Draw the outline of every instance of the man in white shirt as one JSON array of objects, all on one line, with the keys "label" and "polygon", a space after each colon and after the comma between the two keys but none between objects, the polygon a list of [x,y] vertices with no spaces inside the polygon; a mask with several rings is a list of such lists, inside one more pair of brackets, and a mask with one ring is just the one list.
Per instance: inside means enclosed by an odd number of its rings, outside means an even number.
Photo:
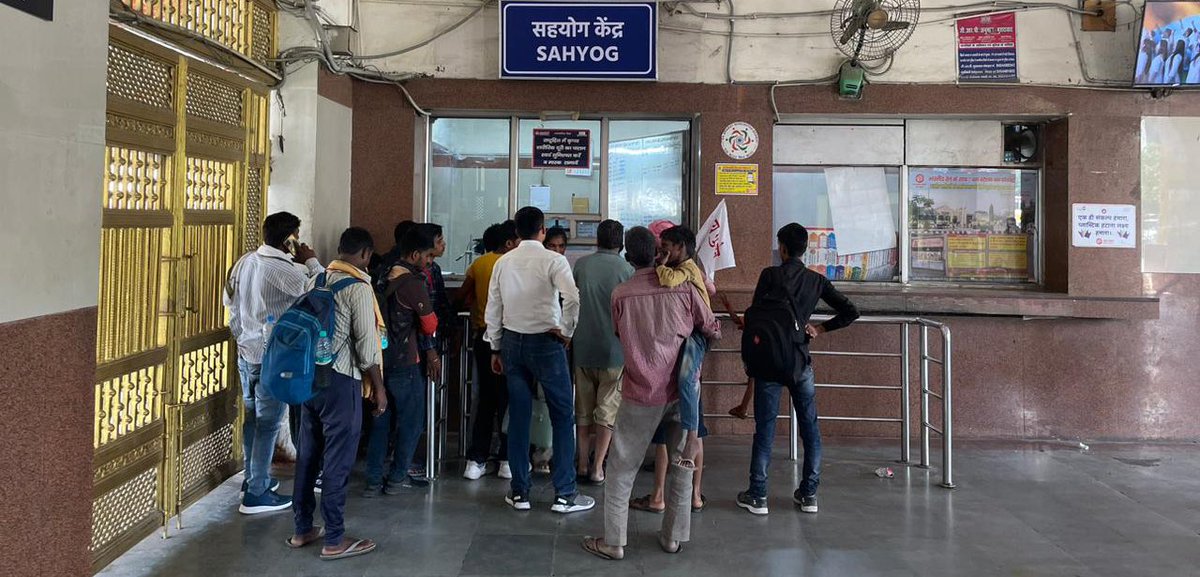
[{"label": "man in white shirt", "polygon": [[270,396],[265,387],[259,387],[262,357],[272,321],[281,317],[296,299],[305,293],[308,279],[324,270],[312,249],[301,243],[294,256],[287,250],[289,242],[295,242],[301,223],[299,218],[286,211],[268,215],[263,224],[264,245],[242,256],[231,269],[223,295],[223,301],[229,312],[229,328],[238,345],[238,366],[244,401],[243,443],[245,464],[245,478],[242,489],[244,494],[239,511],[245,514],[255,514],[288,509],[293,499],[275,493],[279,483],[269,477],[277,431],[286,406]]},{"label": "man in white shirt", "polygon": [[530,473],[529,458],[532,394],[535,384],[540,384],[545,395],[553,428],[552,478],[556,493],[552,511],[562,513],[585,511],[595,507],[594,499],[577,493],[573,460],[575,450],[573,393],[566,352],[578,320],[579,296],[567,258],[542,246],[546,233],[544,212],[534,207],[524,207],[514,217],[521,243],[498,260],[493,270],[485,316],[487,339],[491,346],[493,372],[506,375],[509,398],[508,455],[513,478],[506,502],[516,510],[529,510]]}]

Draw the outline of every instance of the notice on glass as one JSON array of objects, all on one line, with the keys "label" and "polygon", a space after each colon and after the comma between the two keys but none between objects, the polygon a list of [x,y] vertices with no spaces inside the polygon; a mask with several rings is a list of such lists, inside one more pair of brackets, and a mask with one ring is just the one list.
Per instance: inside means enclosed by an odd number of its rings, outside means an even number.
[{"label": "notice on glass", "polygon": [[1073,204],[1072,244],[1076,247],[1099,248],[1137,248],[1136,214],[1136,205],[1096,204]]},{"label": "notice on glass", "polygon": [[717,163],[716,168],[716,195],[744,195],[749,196],[758,195],[758,182],[759,164],[739,164]]},{"label": "notice on glass", "polygon": [[838,167],[825,169],[825,174],[833,227],[837,232],[838,254],[854,254],[897,248],[896,219],[892,213],[884,169],[880,167]]},{"label": "notice on glass", "polygon": [[590,130],[580,129],[533,129],[532,138],[533,153],[531,161],[531,168],[564,169],[587,169],[590,175],[591,163],[591,147]]},{"label": "notice on glass", "polygon": [[550,211],[551,207],[551,187],[547,186],[532,185],[530,188],[530,204],[535,207],[543,211]]}]

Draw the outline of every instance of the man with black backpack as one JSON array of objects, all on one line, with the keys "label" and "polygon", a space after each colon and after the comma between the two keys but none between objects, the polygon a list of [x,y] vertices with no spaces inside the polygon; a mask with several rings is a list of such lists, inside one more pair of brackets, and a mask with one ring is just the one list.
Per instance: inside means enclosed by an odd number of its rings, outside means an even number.
[{"label": "man with black backpack", "polygon": [[[787,387],[794,406],[804,450],[803,479],[792,498],[804,513],[818,512],[816,492],[819,484],[821,447],[815,399],[815,386],[809,346],[810,340],[824,333],[846,327],[858,318],[859,312],[852,302],[838,291],[827,278],[807,268],[801,260],[807,248],[808,231],[798,223],[791,223],[778,230],[777,237],[781,266],[766,268],[760,276],[751,306],[745,313],[742,353],[747,375],[755,379],[754,410],[756,425],[750,471],[750,488],[737,496],[737,505],[755,515],[767,515],[767,481],[781,393]],[[819,299],[834,309],[837,316],[819,325],[812,325],[808,322],[817,305]]]},{"label": "man with black backpack", "polygon": [[[427,393],[420,363],[418,335],[430,337],[437,333],[438,321],[427,288],[423,272],[432,259],[435,238],[419,226],[409,230],[401,240],[398,251],[399,260],[385,273],[386,286],[378,296],[387,327],[388,346],[383,350],[389,410],[374,419],[368,443],[366,472],[367,482],[363,496],[369,498],[377,496],[382,492],[389,495],[397,494],[405,487],[427,488],[429,481],[410,477],[408,470],[424,427],[425,402]],[[394,440],[391,469],[385,479],[383,467],[390,440]]]}]

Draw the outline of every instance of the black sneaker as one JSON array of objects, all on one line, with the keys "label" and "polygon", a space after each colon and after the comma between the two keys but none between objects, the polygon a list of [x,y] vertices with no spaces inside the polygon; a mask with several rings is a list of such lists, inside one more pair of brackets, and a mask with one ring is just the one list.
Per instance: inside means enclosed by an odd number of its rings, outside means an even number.
[{"label": "black sneaker", "polygon": [[764,497],[755,497],[751,496],[746,492],[740,492],[737,496],[737,505],[755,515],[768,515],[768,510],[767,499]]},{"label": "black sneaker", "polygon": [[596,501],[591,497],[577,493],[575,495],[567,496],[557,496],[551,510],[554,512],[563,514],[586,511],[595,508]]},{"label": "black sneaker", "polygon": [[282,496],[273,491],[269,491],[258,497],[248,494],[243,497],[242,501],[239,507],[239,512],[247,515],[251,515],[284,510],[292,507],[292,498],[289,496]]},{"label": "black sneaker", "polygon": [[387,495],[400,495],[412,490],[428,489],[431,485],[430,481],[424,478],[418,478],[406,475],[405,479],[398,483],[388,482],[384,488],[383,492]]},{"label": "black sneaker", "polygon": [[814,514],[818,512],[818,501],[816,495],[808,496],[801,496],[799,489],[794,493],[793,500],[799,506],[802,512]]},{"label": "black sneaker", "polygon": [[380,483],[376,484],[368,483],[364,489],[362,496],[364,498],[374,498],[380,496],[383,490],[383,485]]},{"label": "black sneaker", "polygon": [[[270,478],[269,481],[268,491],[277,491],[280,486],[279,480],[274,478]],[[243,480],[241,485],[240,492],[240,496],[244,496],[248,489],[248,480]]]},{"label": "black sneaker", "polygon": [[505,502],[515,510],[520,511],[527,511],[531,509],[531,504],[527,495],[522,495],[511,492],[506,495]]}]

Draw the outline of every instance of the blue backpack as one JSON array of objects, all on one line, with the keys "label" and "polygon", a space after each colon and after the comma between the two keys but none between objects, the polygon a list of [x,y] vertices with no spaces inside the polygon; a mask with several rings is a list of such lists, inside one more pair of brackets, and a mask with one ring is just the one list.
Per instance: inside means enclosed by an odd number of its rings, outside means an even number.
[{"label": "blue backpack", "polygon": [[[279,319],[271,332],[262,360],[261,383],[275,400],[290,404],[301,404],[312,398],[318,389],[327,386],[329,365],[318,366],[316,362],[316,348],[320,333],[324,331],[328,338],[332,338],[335,330],[335,294],[354,283],[363,281],[353,278],[346,278],[326,287],[326,273],[321,273],[317,278],[314,288],[300,297]],[[322,378],[318,378],[318,368],[324,369]]]}]

